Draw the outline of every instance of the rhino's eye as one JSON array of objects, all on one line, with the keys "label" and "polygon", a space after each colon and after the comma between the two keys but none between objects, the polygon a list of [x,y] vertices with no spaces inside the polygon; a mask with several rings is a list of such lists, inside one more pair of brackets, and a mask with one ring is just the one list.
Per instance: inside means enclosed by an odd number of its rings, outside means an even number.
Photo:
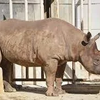
[{"label": "rhino's eye", "polygon": [[80,43],[84,46],[88,45],[86,44],[89,44],[84,41],[83,41]]}]

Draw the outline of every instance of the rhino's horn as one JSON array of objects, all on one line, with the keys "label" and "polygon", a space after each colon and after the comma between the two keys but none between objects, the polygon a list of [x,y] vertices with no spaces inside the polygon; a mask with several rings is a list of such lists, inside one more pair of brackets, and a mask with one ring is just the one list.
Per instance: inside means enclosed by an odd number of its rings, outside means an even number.
[{"label": "rhino's horn", "polygon": [[100,33],[98,33],[98,34],[93,37],[95,38],[92,38],[89,44],[90,46],[91,47],[94,42],[100,37]]},{"label": "rhino's horn", "polygon": [[99,33],[91,40],[94,42],[100,37],[100,33]]}]

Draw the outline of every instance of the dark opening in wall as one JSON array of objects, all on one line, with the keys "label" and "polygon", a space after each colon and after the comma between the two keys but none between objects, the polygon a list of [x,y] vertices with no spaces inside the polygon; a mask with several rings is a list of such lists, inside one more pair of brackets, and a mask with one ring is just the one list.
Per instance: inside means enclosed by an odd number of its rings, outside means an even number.
[{"label": "dark opening in wall", "polygon": [[47,18],[51,17],[51,5],[53,1],[54,3],[54,0],[44,0],[44,6],[45,18]]}]

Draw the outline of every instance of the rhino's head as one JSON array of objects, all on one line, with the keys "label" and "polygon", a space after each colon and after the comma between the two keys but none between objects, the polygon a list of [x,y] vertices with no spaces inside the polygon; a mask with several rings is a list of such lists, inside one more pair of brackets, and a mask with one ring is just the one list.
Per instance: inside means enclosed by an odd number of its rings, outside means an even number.
[{"label": "rhino's head", "polygon": [[94,38],[90,39],[91,38],[91,34],[89,31],[85,37],[84,36],[84,41],[82,41],[82,45],[84,46],[80,54],[80,61],[84,67],[85,67],[88,72],[95,74],[100,74],[100,52],[97,48],[96,42],[95,41],[100,37],[100,33],[97,34]]}]

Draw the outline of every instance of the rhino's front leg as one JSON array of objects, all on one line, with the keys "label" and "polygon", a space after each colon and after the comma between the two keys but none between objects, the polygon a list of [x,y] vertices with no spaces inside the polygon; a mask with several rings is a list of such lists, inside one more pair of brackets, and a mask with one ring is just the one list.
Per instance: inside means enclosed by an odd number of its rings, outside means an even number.
[{"label": "rhino's front leg", "polygon": [[58,61],[54,59],[50,59],[52,60],[49,60],[44,68],[44,69],[46,76],[47,92],[46,93],[47,96],[55,96],[59,95],[55,92],[54,85],[55,77],[57,69]]},{"label": "rhino's front leg", "polygon": [[66,63],[63,64],[59,66],[58,66],[56,74],[56,89],[55,87],[56,91],[57,92],[59,93],[57,94],[64,94],[65,93],[65,89],[64,91],[61,86],[63,78],[64,71],[66,66]]},{"label": "rhino's front leg", "polygon": [[7,92],[15,92],[17,90],[11,86],[8,82],[4,80],[3,82],[4,86],[4,91]]}]

